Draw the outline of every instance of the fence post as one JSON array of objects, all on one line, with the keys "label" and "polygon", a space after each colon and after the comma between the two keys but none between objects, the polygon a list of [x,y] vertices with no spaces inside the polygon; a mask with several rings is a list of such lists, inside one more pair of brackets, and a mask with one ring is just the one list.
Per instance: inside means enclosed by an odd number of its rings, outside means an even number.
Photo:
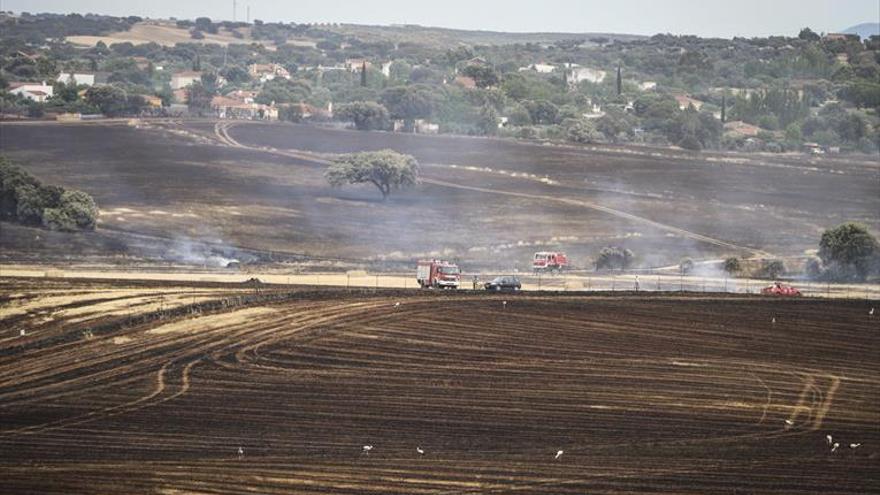
[{"label": "fence post", "polygon": [[347,273],[346,275],[347,277],[346,288],[350,288],[350,274]]}]

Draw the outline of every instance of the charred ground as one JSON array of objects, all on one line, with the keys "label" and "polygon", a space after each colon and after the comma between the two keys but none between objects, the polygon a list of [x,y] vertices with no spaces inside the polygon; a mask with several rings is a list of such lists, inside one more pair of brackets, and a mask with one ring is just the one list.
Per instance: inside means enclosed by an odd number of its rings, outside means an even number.
[{"label": "charred ground", "polygon": [[[683,256],[712,257],[763,252],[790,257],[815,247],[820,230],[847,220],[861,221],[876,229],[878,165],[870,161],[689,153],[639,148],[584,148],[520,143],[501,140],[352,132],[291,125],[234,124],[223,131],[239,146],[222,145],[215,122],[191,122],[139,129],[123,125],[3,125],[0,147],[33,173],[91,193],[103,208],[99,234],[72,243],[77,254],[118,253],[147,257],[178,256],[196,243],[333,257],[410,260],[420,256],[447,256],[475,266],[524,267],[537,245],[567,250],[583,268],[602,246],[614,244],[631,248],[645,266],[675,263]],[[270,151],[298,149],[322,154],[386,148],[413,154],[420,160],[425,183],[416,189],[399,192],[384,204],[370,187],[333,190],[323,181],[321,164]],[[63,255],[42,233],[4,224],[3,251],[42,258]],[[715,245],[681,234],[680,230],[728,243]]]}]

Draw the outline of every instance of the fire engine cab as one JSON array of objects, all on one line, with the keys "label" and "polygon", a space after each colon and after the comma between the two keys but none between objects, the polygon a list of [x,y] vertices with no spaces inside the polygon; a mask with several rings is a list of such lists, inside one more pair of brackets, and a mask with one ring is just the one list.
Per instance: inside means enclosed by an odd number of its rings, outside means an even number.
[{"label": "fire engine cab", "polygon": [[455,264],[444,261],[434,260],[419,261],[417,267],[417,280],[421,288],[445,288],[458,289],[460,285],[461,273],[459,267]]},{"label": "fire engine cab", "polygon": [[533,269],[536,273],[545,272],[560,271],[567,266],[567,258],[565,253],[557,252],[536,252],[533,259]]}]

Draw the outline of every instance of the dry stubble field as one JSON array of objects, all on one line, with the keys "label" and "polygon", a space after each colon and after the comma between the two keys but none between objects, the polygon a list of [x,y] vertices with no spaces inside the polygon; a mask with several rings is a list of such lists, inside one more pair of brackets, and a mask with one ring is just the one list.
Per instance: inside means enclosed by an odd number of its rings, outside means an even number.
[{"label": "dry stubble field", "polygon": [[[508,295],[258,288],[239,285],[23,279],[3,282],[0,317],[0,468],[4,493],[189,493],[212,494],[254,493],[449,494],[476,493],[876,493],[880,488],[880,326],[864,301],[781,300],[731,296]],[[842,446],[834,453],[826,443],[828,433]]]}]

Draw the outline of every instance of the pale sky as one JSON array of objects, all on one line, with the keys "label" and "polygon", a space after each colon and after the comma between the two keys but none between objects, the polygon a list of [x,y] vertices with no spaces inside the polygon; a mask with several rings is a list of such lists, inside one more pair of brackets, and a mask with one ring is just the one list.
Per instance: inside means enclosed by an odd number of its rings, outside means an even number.
[{"label": "pale sky", "polygon": [[[246,6],[250,4],[252,17],[266,21],[304,22],[335,22],[369,24],[405,23],[454,28],[523,32],[602,32],[649,35],[659,33],[688,34],[717,37],[783,35],[796,35],[800,28],[807,26],[818,32],[835,32],[863,22],[880,22],[880,0],[502,0],[359,0],[351,1],[329,0],[238,0],[238,20],[244,20]],[[226,20],[232,18],[233,0],[0,0],[0,9],[21,12],[97,13],[122,16],[194,18],[200,16]]]}]

